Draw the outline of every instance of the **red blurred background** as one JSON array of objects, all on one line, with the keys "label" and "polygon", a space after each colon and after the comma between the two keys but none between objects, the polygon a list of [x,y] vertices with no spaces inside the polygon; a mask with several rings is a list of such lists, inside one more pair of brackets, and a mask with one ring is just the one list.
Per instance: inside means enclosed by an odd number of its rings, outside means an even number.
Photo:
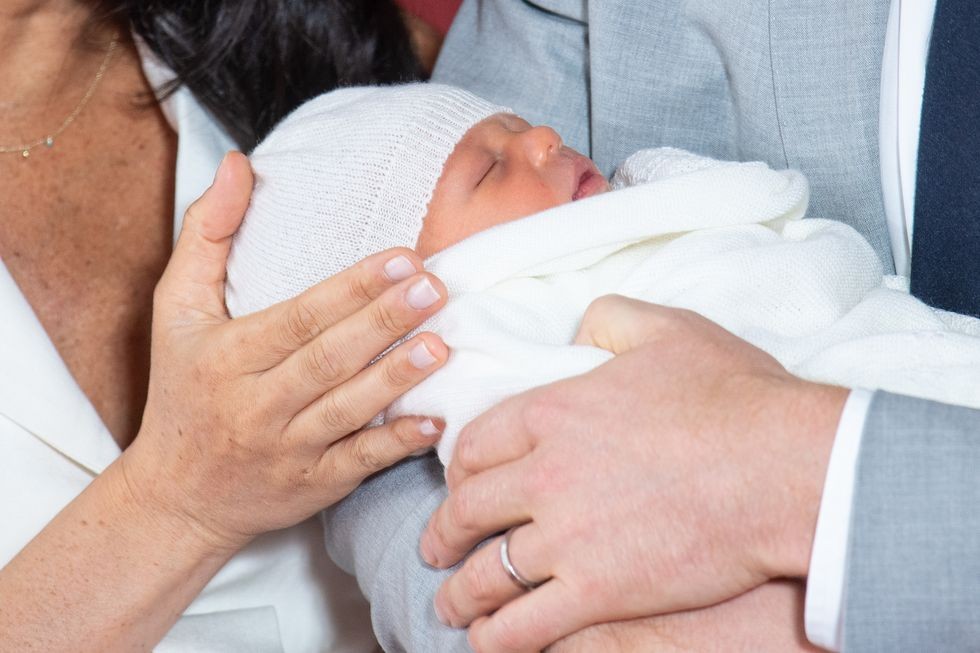
[{"label": "red blurred background", "polygon": [[401,7],[430,25],[443,36],[447,33],[453,19],[460,5],[462,0],[395,0]]}]

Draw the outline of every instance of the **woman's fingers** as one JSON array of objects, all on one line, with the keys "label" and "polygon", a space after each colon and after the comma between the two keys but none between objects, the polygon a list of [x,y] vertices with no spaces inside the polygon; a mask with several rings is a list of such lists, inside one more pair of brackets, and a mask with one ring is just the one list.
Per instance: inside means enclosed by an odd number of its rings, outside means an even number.
[{"label": "woman's fingers", "polygon": [[327,487],[337,483],[336,476],[338,470],[343,470],[355,484],[372,474],[387,468],[408,456],[417,453],[435,445],[445,426],[441,420],[422,417],[404,417],[380,426],[355,433],[332,445],[320,461],[320,471]]},{"label": "woman's fingers", "polygon": [[446,499],[432,516],[420,542],[420,551],[423,558],[431,565],[446,569],[456,563],[488,536],[514,525],[529,521],[531,517],[527,512],[529,502],[525,490],[526,480],[529,476],[528,466],[518,462],[497,467],[468,478],[452,490]]},{"label": "woman's fingers", "polygon": [[238,338],[252,353],[250,363],[257,371],[268,369],[281,362],[325,331],[365,307],[395,285],[404,281],[422,270],[422,261],[415,252],[406,248],[393,248],[368,257],[338,274],[315,285],[298,296],[240,320],[244,333]]},{"label": "woman's fingers", "polygon": [[220,165],[210,188],[188,208],[173,254],[158,286],[156,296],[157,312],[180,322],[194,322],[203,319],[214,322],[227,319],[224,298],[225,270],[232,237],[240,226],[250,199],[253,182],[251,167],[246,157],[239,152],[229,152]]},{"label": "woman's fingers", "polygon": [[[388,290],[364,308],[325,331],[269,372],[271,387],[280,389],[282,405],[285,409],[298,412],[332,390],[338,390],[333,401],[352,400],[363,404],[368,397],[352,396],[340,386],[354,376],[395,341],[420,324],[444,305],[446,290],[439,280],[423,272]],[[382,366],[381,370],[396,375],[386,379],[388,386],[411,387],[403,384],[409,379],[419,378],[420,369],[414,368],[409,375],[398,368]],[[359,423],[343,434],[359,428]],[[417,363],[426,359],[416,357]]]},{"label": "woman's fingers", "polygon": [[400,345],[377,362],[359,373],[348,381],[328,392],[296,415],[286,429],[290,439],[299,440],[314,448],[325,449],[335,442],[361,428],[397,398],[426,378],[444,364],[449,354],[448,349],[437,335],[424,332]]},{"label": "woman's fingers", "polygon": [[[440,621],[449,626],[460,628],[468,626],[479,617],[493,613],[502,606],[528,592],[505,572],[500,553],[503,536],[492,540],[471,555],[460,569],[441,586],[435,597],[434,606]],[[518,528],[512,533],[508,548],[510,561],[523,578],[532,582],[541,582],[548,579],[549,552],[545,550],[543,537],[532,522]]]}]

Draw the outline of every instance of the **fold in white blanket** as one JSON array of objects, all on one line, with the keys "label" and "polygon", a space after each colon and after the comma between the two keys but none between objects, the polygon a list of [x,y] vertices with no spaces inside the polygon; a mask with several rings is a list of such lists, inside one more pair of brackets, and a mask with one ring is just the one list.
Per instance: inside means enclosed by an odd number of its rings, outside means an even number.
[{"label": "fold in white blanket", "polygon": [[842,223],[817,219],[801,220],[809,202],[806,179],[796,171],[773,171],[763,164],[718,162],[668,148],[638,152],[621,167],[613,182],[618,191],[569,204],[479,233],[433,257],[426,264],[450,289],[449,305],[421,328],[439,333],[453,351],[445,367],[388,408],[386,418],[408,415],[444,416],[447,426],[438,448],[441,461],[449,463],[458,433],[467,422],[508,396],[590,370],[612,357],[604,350],[571,344],[589,302],[608,293],[695,310],[771,354],[797,376],[852,387],[882,389],[980,408],[980,321],[932,309],[908,295],[905,278],[884,276],[877,255],[857,232]]}]

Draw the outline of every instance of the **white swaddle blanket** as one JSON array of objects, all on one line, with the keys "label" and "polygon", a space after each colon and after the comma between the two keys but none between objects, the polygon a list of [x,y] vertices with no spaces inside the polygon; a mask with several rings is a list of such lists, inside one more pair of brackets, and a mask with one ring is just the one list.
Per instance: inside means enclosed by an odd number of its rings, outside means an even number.
[{"label": "white swaddle blanket", "polygon": [[797,376],[846,386],[888,390],[980,408],[980,321],[934,310],[908,295],[906,278],[884,276],[876,253],[855,230],[839,222],[816,219],[801,220],[808,205],[806,178],[794,171],[773,171],[763,164],[718,162],[668,148],[638,152],[620,168],[613,185],[623,189],[563,206],[482,232],[432,257],[426,267],[445,282],[450,292],[450,304],[421,328],[439,333],[453,351],[446,366],[393,404],[385,416],[430,415],[445,417],[447,427],[438,448],[440,459],[448,464],[458,433],[467,422],[505,398],[537,386],[586,372],[612,357],[604,350],[571,344],[589,302],[609,292],[696,311],[773,355]]}]

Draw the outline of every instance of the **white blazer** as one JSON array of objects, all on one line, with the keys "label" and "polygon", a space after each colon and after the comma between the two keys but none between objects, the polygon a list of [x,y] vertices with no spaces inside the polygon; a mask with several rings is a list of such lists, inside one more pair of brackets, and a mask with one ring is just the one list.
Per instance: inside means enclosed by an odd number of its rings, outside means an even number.
[{"label": "white blazer", "polygon": [[[119,448],[68,370],[22,293],[0,260],[0,520],[0,566],[6,565],[49,521],[121,453]],[[205,588],[156,651],[293,653],[319,651],[356,652],[377,650],[371,631],[367,605],[352,578],[334,566],[325,553],[320,521],[312,519],[293,528],[260,537],[231,560]],[[176,177],[175,234],[178,230],[185,207],[206,189],[223,154],[234,145],[228,136],[184,88],[162,104],[166,116],[179,135]],[[144,72],[154,86],[172,74],[144,51]]]}]

